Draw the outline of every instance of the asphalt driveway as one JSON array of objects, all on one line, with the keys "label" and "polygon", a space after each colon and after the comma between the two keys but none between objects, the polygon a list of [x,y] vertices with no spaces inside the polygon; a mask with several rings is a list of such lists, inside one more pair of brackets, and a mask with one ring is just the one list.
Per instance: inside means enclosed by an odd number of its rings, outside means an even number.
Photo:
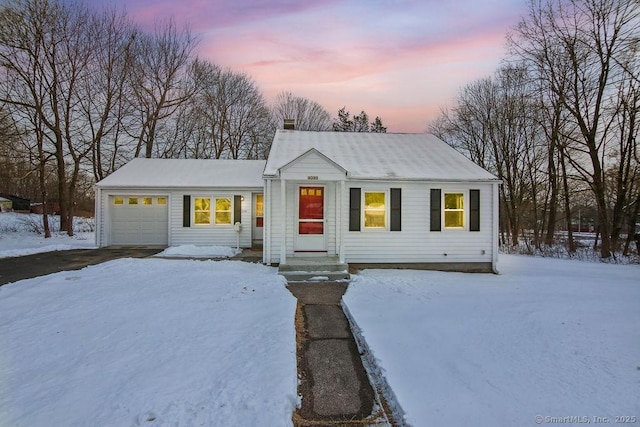
[{"label": "asphalt driveway", "polygon": [[0,286],[8,283],[67,270],[76,270],[81,269],[89,265],[93,265],[114,259],[130,257],[137,258],[144,258],[161,252],[164,248],[154,247],[120,247],[116,248],[83,249],[48,252],[18,257],[0,259]]}]

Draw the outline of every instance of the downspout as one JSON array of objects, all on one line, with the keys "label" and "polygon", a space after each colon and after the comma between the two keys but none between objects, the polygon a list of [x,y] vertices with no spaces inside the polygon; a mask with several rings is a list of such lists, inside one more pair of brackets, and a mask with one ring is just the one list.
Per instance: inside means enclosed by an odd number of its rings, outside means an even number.
[{"label": "downspout", "polygon": [[345,182],[346,181],[342,180],[340,181],[338,202],[339,210],[339,234],[339,248],[338,246],[339,254],[339,262],[344,264],[346,258],[344,242],[344,227],[343,223],[344,213],[344,206]]},{"label": "downspout", "polygon": [[265,205],[263,214],[264,216],[263,241],[263,263],[266,265],[271,265],[271,203],[271,187],[272,179],[265,179],[265,188],[264,201]]},{"label": "downspout", "polygon": [[280,215],[282,219],[281,234],[280,257],[280,264],[286,264],[287,240],[287,235],[286,230],[287,226],[286,203],[286,181],[280,175],[280,193],[281,191],[280,200]]},{"label": "downspout", "polygon": [[102,191],[99,187],[95,187],[95,191],[96,195],[94,203],[95,205],[94,210],[95,208],[95,234],[94,238],[96,247],[101,247],[101,221],[102,217],[100,207],[103,204],[101,203],[102,197]]},{"label": "downspout", "polygon": [[494,274],[500,274],[497,268],[498,254],[498,243],[499,221],[499,182],[495,182],[493,185],[493,195],[492,199],[493,203],[493,215],[492,238],[492,270]]}]

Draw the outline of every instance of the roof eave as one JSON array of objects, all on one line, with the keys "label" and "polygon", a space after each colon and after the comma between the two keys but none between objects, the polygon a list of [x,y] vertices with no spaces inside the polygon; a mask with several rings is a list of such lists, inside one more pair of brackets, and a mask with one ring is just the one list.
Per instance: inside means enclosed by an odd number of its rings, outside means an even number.
[{"label": "roof eave", "polygon": [[418,177],[376,177],[366,176],[348,175],[348,180],[361,181],[411,181],[416,182],[420,181],[435,182],[487,182],[485,183],[493,182],[502,183],[501,179],[495,178],[471,178],[467,179],[459,178],[451,179],[453,178],[440,178]]}]

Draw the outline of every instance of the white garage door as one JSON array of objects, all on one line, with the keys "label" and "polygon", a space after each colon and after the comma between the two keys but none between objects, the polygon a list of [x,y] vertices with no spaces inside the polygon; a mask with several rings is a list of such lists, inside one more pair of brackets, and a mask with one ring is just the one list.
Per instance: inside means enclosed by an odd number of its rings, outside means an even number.
[{"label": "white garage door", "polygon": [[115,245],[168,245],[168,212],[166,196],[128,196],[110,196],[110,216],[111,220],[110,235],[110,244]]}]

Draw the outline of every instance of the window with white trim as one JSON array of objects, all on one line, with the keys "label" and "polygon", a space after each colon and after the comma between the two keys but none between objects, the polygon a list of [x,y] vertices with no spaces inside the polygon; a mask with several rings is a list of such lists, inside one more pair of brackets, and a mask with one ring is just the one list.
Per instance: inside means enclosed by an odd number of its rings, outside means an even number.
[{"label": "window with white trim", "polygon": [[211,199],[204,197],[194,197],[194,225],[211,225]]},{"label": "window with white trim", "polygon": [[461,229],[465,227],[465,200],[464,193],[458,192],[452,192],[450,193],[444,192],[444,227],[451,229]]},{"label": "window with white trim", "polygon": [[363,221],[365,229],[386,229],[387,225],[387,192],[383,191],[363,191]]},{"label": "window with white trim", "polygon": [[215,198],[215,225],[232,225],[232,203],[231,198]]}]

